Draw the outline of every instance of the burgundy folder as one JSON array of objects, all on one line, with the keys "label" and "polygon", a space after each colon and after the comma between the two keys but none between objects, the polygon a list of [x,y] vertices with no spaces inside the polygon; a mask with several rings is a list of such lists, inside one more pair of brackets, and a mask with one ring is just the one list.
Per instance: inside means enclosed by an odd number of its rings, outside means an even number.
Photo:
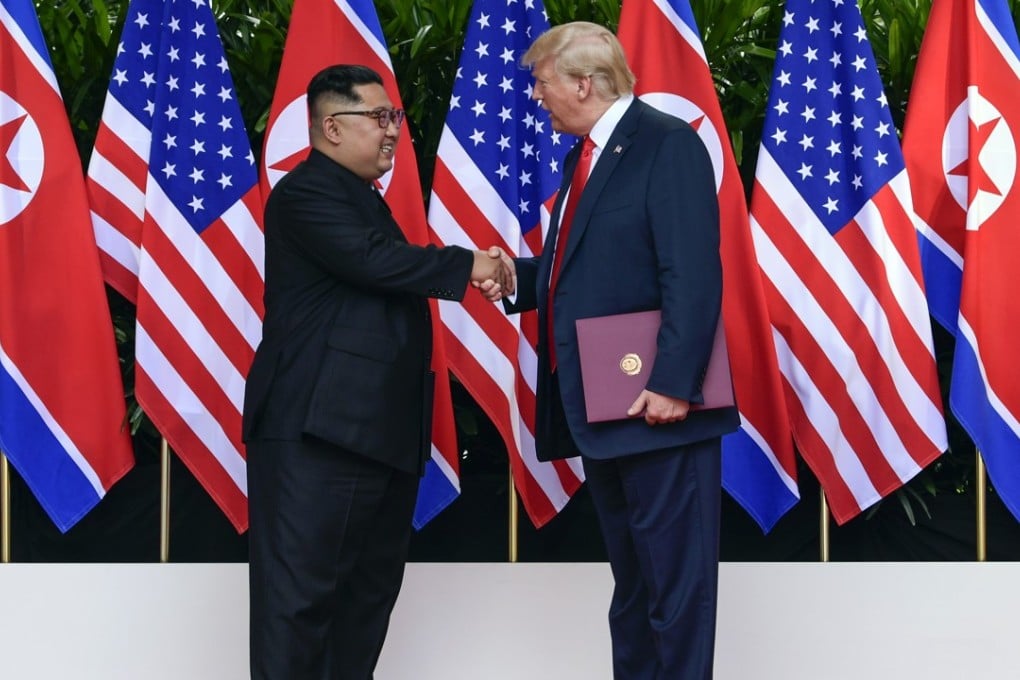
[{"label": "burgundy folder", "polygon": [[[576,320],[579,355],[588,423],[627,419],[627,410],[645,387],[656,356],[657,338],[661,320],[660,310],[581,319]],[[702,388],[703,404],[691,404],[692,411],[734,406],[734,399],[723,324],[721,318],[716,330],[713,347]]]}]

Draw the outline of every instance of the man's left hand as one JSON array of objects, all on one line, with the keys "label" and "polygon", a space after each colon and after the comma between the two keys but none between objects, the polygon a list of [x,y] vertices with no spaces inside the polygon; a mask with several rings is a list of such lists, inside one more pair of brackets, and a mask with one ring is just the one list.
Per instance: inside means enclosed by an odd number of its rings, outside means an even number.
[{"label": "man's left hand", "polygon": [[686,418],[690,409],[690,403],[685,400],[671,397],[646,390],[643,390],[628,411],[628,416],[632,417],[642,413],[647,424],[652,425],[670,423],[681,421]]}]

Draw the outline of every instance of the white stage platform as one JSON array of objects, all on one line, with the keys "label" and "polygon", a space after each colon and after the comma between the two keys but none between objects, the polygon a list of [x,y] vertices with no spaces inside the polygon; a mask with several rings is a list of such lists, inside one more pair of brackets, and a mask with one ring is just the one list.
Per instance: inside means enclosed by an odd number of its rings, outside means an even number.
[{"label": "white stage platform", "polygon": [[[961,678],[1004,679],[1020,677],[1020,646],[1017,641],[1020,606],[1020,564],[914,563],[767,564],[722,564],[716,670],[716,680],[957,680]],[[0,678],[7,680],[241,680],[247,677],[246,565],[88,565],[0,564]],[[377,680],[609,680],[611,676],[606,616],[611,580],[606,564],[411,564],[376,676]]]}]

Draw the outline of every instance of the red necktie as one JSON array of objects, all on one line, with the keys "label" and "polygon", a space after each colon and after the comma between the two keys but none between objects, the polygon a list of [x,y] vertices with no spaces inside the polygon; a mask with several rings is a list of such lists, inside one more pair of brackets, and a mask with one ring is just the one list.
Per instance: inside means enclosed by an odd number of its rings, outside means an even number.
[{"label": "red necktie", "polygon": [[569,232],[576,208],[588,177],[591,166],[594,150],[596,146],[589,136],[584,136],[581,153],[574,170],[567,199],[560,219],[549,286],[547,310],[547,336],[551,371],[556,369],[555,341],[553,319],[553,300],[562,262],[568,241]]}]

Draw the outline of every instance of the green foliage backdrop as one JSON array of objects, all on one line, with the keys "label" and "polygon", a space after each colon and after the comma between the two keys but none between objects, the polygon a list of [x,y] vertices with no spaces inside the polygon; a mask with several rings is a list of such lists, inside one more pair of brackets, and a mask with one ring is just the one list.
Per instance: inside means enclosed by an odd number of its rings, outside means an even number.
[{"label": "green foliage backdrop", "polygon": [[[427,189],[472,1],[468,0],[376,0],[380,21],[388,43],[420,161],[423,189]],[[692,0],[691,4],[698,23],[737,157],[746,178],[753,170],[754,153],[758,145],[783,6],[779,0]],[[91,148],[129,0],[36,0],[38,11],[84,163]],[[259,153],[294,0],[212,0],[255,154]],[[896,122],[901,123],[931,0],[859,0]],[[619,19],[620,0],[546,0],[545,5],[552,24],[586,19],[615,29]],[[1007,0],[1015,20],[1020,16],[1020,0]]]}]

